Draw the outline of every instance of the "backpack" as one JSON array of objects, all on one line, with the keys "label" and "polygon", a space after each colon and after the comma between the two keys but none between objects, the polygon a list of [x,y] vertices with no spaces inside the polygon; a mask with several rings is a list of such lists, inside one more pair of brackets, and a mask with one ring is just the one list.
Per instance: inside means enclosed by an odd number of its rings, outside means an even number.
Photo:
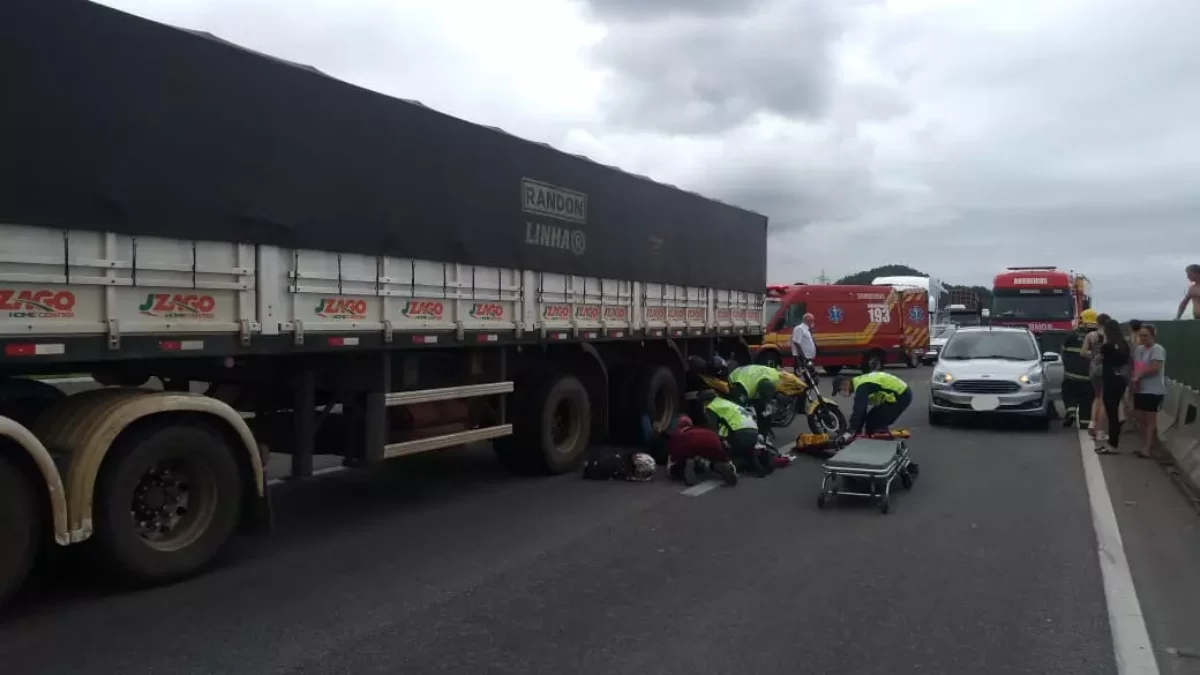
[{"label": "backpack", "polygon": [[590,480],[616,480],[623,479],[629,474],[630,466],[629,453],[610,446],[593,446],[588,452],[583,468],[583,478]]}]

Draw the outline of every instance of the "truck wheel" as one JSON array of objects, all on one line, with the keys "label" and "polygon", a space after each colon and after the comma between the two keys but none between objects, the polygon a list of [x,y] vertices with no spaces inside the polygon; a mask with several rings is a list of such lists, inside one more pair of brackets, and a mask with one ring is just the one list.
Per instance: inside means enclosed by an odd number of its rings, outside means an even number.
[{"label": "truck wheel", "polygon": [[530,450],[535,452],[535,459],[539,469],[552,474],[561,474],[574,470],[583,459],[590,441],[591,425],[591,412],[589,396],[583,384],[573,375],[563,374],[545,381],[531,400],[529,423],[533,421],[534,445]]},{"label": "truck wheel", "polygon": [[843,367],[841,366],[826,366],[822,369],[825,373],[831,376],[836,376],[842,371]]},{"label": "truck wheel", "polygon": [[562,474],[574,470],[584,458],[591,436],[591,403],[586,389],[576,376],[568,374],[552,374],[536,383],[514,412],[517,423],[512,436],[496,440],[493,446],[498,457],[507,468],[518,473],[537,473]]},{"label": "truck wheel", "polygon": [[17,591],[33,564],[39,545],[37,512],[34,493],[24,475],[10,459],[0,455],[0,607]]},{"label": "truck wheel", "polygon": [[665,431],[678,413],[680,395],[678,382],[670,369],[664,366],[656,366],[647,371],[638,383],[634,396],[634,411],[639,425],[642,416],[648,414],[650,417],[652,430],[656,432]]},{"label": "truck wheel", "polygon": [[244,492],[239,467],[227,443],[217,432],[202,424],[154,426],[119,442],[109,452],[97,480],[95,508],[95,540],[102,553],[120,576],[139,583],[156,584],[179,580],[194,575],[211,563],[228,543],[238,524]]}]

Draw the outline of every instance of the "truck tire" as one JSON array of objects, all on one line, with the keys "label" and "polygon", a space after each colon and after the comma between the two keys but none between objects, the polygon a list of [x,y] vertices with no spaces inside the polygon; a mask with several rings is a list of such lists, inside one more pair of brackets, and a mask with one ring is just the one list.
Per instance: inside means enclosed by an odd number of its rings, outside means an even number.
[{"label": "truck tire", "polygon": [[675,375],[667,366],[656,366],[647,370],[637,381],[632,399],[638,428],[640,429],[642,415],[649,415],[652,431],[661,432],[666,430],[680,410],[680,387]]},{"label": "truck tire", "polygon": [[520,473],[562,474],[575,470],[585,457],[591,434],[591,403],[587,390],[576,376],[556,372],[533,383],[533,389],[523,397],[518,409],[514,411],[517,424],[513,436],[498,440],[493,446],[501,462],[511,470]]},{"label": "truck tire", "polygon": [[842,371],[843,367],[841,366],[826,366],[822,369],[825,373],[831,376],[836,376]]},{"label": "truck tire", "polygon": [[148,585],[167,583],[193,576],[211,564],[229,542],[238,524],[242,506],[244,482],[231,449],[219,433],[200,422],[149,427],[121,440],[110,450],[97,479],[94,504],[95,543],[114,572],[127,581]]},{"label": "truck tire", "polygon": [[33,564],[39,547],[38,520],[34,492],[25,476],[11,459],[0,454],[0,608],[19,589]]}]

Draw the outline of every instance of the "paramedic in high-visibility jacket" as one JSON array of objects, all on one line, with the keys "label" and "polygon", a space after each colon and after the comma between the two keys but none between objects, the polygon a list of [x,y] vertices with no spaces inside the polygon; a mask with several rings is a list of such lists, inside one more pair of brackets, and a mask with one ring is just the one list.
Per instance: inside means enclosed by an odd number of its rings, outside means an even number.
[{"label": "paramedic in high-visibility jacket", "polygon": [[847,434],[870,433],[889,431],[890,427],[910,405],[913,397],[908,384],[898,377],[881,370],[860,375],[855,377],[843,376],[836,378],[833,384],[834,395],[853,396],[854,406],[847,430]]},{"label": "paramedic in high-visibility jacket", "polygon": [[1075,331],[1068,335],[1064,343],[1062,356],[1064,369],[1063,400],[1065,411],[1063,426],[1070,427],[1078,421],[1078,428],[1085,429],[1089,426],[1094,397],[1093,385],[1090,380],[1090,359],[1082,355],[1082,349],[1086,336],[1098,328],[1098,313],[1094,310],[1088,309],[1081,312],[1079,323]]},{"label": "paramedic in high-visibility jacket", "polygon": [[761,433],[766,433],[770,426],[768,406],[774,399],[782,375],[776,368],[762,365],[747,365],[735,369],[729,374],[728,378],[731,389],[731,397],[741,405],[750,407],[755,411]]},{"label": "paramedic in high-visibility jacket", "polygon": [[767,456],[758,447],[758,426],[751,410],[742,407],[730,400],[717,396],[711,391],[700,392],[700,398],[704,403],[710,428],[716,429],[717,435],[729,446],[729,452],[735,463],[741,469],[759,477],[769,475],[775,469]]}]

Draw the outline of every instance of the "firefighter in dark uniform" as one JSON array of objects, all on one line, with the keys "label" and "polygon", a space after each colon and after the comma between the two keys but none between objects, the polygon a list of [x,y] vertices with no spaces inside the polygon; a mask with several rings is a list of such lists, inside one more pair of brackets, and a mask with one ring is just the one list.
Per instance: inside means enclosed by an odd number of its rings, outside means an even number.
[{"label": "firefighter in dark uniform", "polygon": [[1063,401],[1066,412],[1064,418],[1063,427],[1071,427],[1077,422],[1080,429],[1088,429],[1094,396],[1093,386],[1089,377],[1090,360],[1081,354],[1082,345],[1087,334],[1097,329],[1098,316],[1095,310],[1088,309],[1081,312],[1078,327],[1067,338],[1064,344],[1062,356],[1065,374],[1063,385]]}]

